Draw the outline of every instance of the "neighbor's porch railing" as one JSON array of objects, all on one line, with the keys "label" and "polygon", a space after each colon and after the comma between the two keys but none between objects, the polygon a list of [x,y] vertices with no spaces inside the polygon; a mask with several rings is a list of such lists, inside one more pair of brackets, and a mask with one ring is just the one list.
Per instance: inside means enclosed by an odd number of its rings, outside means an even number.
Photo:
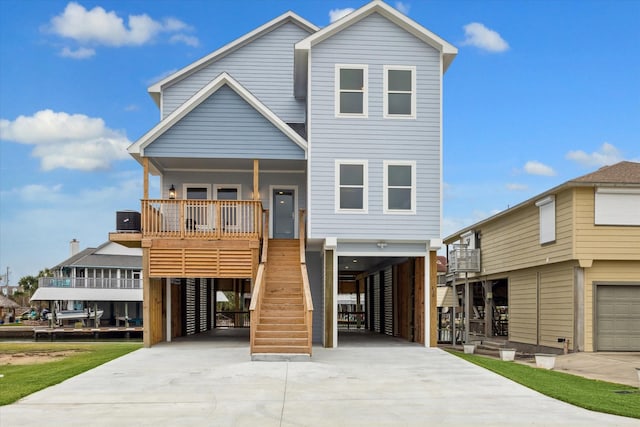
[{"label": "neighbor's porch railing", "polygon": [[448,267],[450,272],[456,273],[459,272],[480,272],[481,268],[481,264],[480,249],[470,249],[462,247],[456,247],[449,252]]},{"label": "neighbor's porch railing", "polygon": [[80,288],[107,289],[141,289],[141,279],[125,278],[94,278],[78,277],[74,278],[44,277],[38,278],[38,287]]},{"label": "neighbor's porch railing", "polygon": [[261,234],[262,222],[261,223],[262,206],[260,201],[203,200],[183,200],[150,199],[142,201],[142,232],[144,237],[206,238],[211,239],[219,239],[223,238],[236,239],[259,238]]}]

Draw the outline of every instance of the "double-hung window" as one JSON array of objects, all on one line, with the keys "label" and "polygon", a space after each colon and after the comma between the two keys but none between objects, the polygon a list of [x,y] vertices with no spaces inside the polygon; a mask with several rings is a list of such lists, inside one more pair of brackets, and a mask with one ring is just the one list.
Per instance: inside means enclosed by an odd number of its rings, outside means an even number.
[{"label": "double-hung window", "polygon": [[366,65],[349,65],[337,64],[335,70],[335,113],[337,117],[366,117],[368,113],[367,100],[368,69]]},{"label": "double-hung window", "polygon": [[384,118],[416,118],[416,68],[413,66],[383,66],[384,78]]},{"label": "double-hung window", "polygon": [[416,182],[415,173],[416,165],[415,161],[384,161],[383,164],[384,169],[383,173],[384,187],[383,199],[384,209],[384,213],[394,213],[411,214],[416,212]]},{"label": "double-hung window", "polygon": [[367,161],[342,160],[336,160],[336,212],[367,213]]}]

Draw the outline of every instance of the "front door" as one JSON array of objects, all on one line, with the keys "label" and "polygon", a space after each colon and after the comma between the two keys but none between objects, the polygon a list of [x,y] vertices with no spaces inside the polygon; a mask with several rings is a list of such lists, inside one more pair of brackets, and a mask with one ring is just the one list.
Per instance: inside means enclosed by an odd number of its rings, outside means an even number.
[{"label": "front door", "polygon": [[295,208],[294,204],[295,198],[295,191],[291,189],[274,189],[272,197],[273,203],[273,238],[286,239],[291,239],[295,238]]}]

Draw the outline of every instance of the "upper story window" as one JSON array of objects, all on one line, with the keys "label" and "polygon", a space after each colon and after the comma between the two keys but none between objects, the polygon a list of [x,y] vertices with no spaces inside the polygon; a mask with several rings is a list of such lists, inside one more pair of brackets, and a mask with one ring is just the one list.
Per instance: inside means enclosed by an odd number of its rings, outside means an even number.
[{"label": "upper story window", "polygon": [[336,160],[336,212],[345,212],[366,213],[367,209],[367,161],[342,160]]},{"label": "upper story window", "polygon": [[556,219],[555,200],[555,196],[552,195],[539,200],[535,203],[538,208],[539,206],[539,238],[540,244],[550,243],[556,241]]},{"label": "upper story window", "polygon": [[337,64],[335,71],[335,87],[336,91],[335,98],[335,112],[337,117],[366,117],[368,113],[367,102],[367,95],[368,69],[366,65],[345,65]]},{"label": "upper story window", "polygon": [[415,118],[416,114],[416,81],[415,83],[416,69],[414,66],[384,66],[384,118]]},{"label": "upper story window", "polygon": [[384,191],[383,195],[384,213],[415,213],[416,197],[415,161],[384,161],[384,178]]},{"label": "upper story window", "polygon": [[640,226],[640,189],[636,188],[605,188],[599,187],[595,193],[595,208],[594,221],[595,225],[611,225],[634,226]]}]

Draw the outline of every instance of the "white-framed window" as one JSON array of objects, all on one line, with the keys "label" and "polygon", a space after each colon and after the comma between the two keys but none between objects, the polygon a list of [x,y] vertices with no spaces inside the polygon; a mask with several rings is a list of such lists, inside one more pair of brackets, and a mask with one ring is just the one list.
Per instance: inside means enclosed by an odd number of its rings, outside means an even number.
[{"label": "white-framed window", "polygon": [[347,213],[366,213],[368,209],[368,169],[367,161],[359,160],[336,160],[335,165],[335,174],[336,190],[335,194],[336,212]]},{"label": "white-framed window", "polygon": [[610,188],[598,187],[595,193],[595,200],[594,225],[601,225],[640,226],[640,189],[634,188]]},{"label": "white-framed window", "polygon": [[555,196],[551,195],[539,200],[535,203],[539,210],[539,238],[540,244],[550,243],[556,241],[556,219],[555,200]]},{"label": "white-framed window", "polygon": [[416,161],[383,161],[383,183],[384,187],[383,198],[383,212],[389,214],[397,213],[404,214],[415,214],[416,210]]},{"label": "white-framed window", "polygon": [[367,117],[368,113],[368,69],[367,65],[336,64],[335,69],[335,113],[336,117]]},{"label": "white-framed window", "polygon": [[215,186],[215,200],[241,200],[241,184],[221,184]]},{"label": "white-framed window", "polygon": [[387,65],[383,67],[384,94],[383,98],[384,118],[416,118],[416,66],[389,66]]},{"label": "white-framed window", "polygon": [[197,203],[198,200],[211,200],[211,184],[183,184],[183,198],[189,200],[195,201],[186,205],[184,215],[186,230],[191,231],[209,229],[213,227],[212,223],[211,212],[208,205],[205,203]]}]

